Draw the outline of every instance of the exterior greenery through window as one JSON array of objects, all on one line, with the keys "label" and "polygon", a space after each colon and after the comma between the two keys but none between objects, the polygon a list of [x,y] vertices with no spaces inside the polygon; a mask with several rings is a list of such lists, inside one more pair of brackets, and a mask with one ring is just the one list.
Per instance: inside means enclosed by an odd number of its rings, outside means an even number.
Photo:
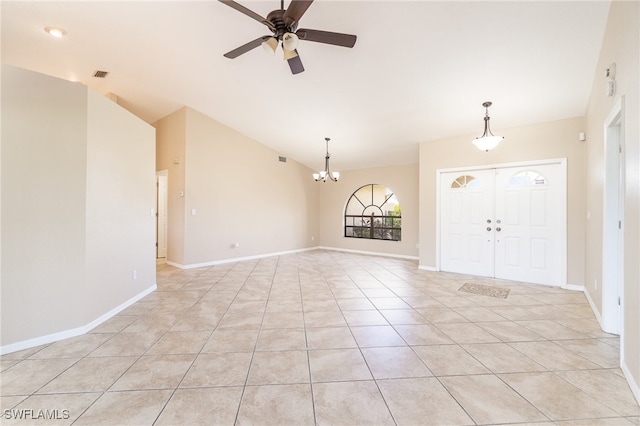
[{"label": "exterior greenery through window", "polygon": [[376,184],[368,184],[355,191],[348,200],[345,210],[344,237],[401,241],[401,211],[399,202],[393,192],[384,186]]}]

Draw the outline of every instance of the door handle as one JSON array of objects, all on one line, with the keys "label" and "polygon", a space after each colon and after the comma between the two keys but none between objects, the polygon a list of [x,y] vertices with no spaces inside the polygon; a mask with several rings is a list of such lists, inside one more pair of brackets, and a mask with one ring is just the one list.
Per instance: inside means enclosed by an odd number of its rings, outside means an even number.
[{"label": "door handle", "polygon": [[493,229],[491,227],[487,227],[486,229],[487,231],[491,231]]},{"label": "door handle", "polygon": [[502,231],[501,230],[501,227],[497,227],[496,230],[498,232]]}]

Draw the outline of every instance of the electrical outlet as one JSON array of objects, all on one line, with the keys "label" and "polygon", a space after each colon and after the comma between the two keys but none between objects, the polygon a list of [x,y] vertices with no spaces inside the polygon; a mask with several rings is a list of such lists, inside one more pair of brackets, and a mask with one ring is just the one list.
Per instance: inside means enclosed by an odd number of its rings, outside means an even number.
[{"label": "electrical outlet", "polygon": [[135,280],[137,279],[137,270],[133,270],[132,273],[132,279]]}]

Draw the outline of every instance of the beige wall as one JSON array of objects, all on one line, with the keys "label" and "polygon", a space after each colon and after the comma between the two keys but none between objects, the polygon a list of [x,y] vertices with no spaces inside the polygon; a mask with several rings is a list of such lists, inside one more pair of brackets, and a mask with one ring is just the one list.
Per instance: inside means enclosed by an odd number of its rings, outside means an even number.
[{"label": "beige wall", "polygon": [[497,148],[488,152],[479,151],[471,142],[474,135],[420,143],[420,266],[428,268],[436,267],[436,170],[457,167],[476,166],[559,158],[567,158],[567,232],[568,236],[567,249],[567,284],[580,286],[584,285],[584,248],[585,202],[584,165],[585,143],[578,140],[578,133],[584,131],[584,120],[579,117],[530,126],[508,129],[494,128],[494,133],[506,137]]},{"label": "beige wall", "polygon": [[[177,199],[172,181],[173,169],[164,162],[158,165],[158,169],[169,168],[169,234],[178,237],[181,225],[172,212],[181,209],[184,215],[183,248],[182,260],[172,256],[172,237],[169,241],[169,262],[184,266],[215,263],[226,260],[308,248],[317,245],[310,237],[318,235],[317,214],[317,189],[310,178],[311,170],[291,159],[284,163],[278,161],[278,153],[251,139],[190,108],[184,108],[157,123],[159,152],[179,151],[184,140],[184,197]],[[180,136],[182,115],[184,118],[184,136]]]},{"label": "beige wall", "polygon": [[[310,175],[304,177],[319,188],[320,194],[320,212],[319,245],[323,247],[370,252],[392,255],[411,257],[418,257],[418,201],[418,164],[408,164],[408,165],[341,171],[339,182],[314,182]],[[385,186],[394,192],[400,204],[402,213],[402,241],[389,241],[349,238],[344,237],[344,212],[348,199],[357,189],[368,184],[379,184]]]},{"label": "beige wall", "polygon": [[[155,241],[150,210],[154,205],[154,129],[111,102],[83,86],[21,69],[2,65],[2,257],[1,316],[2,332],[0,344],[3,352],[76,334],[143,292],[155,287],[155,262],[148,246]],[[132,269],[137,269],[137,280],[132,281]]]},{"label": "beige wall", "polygon": [[155,129],[98,93],[89,90],[87,106],[86,211],[86,277],[84,285],[86,310],[85,323],[92,321],[127,300],[154,286],[156,282],[155,235]]},{"label": "beige wall", "polygon": [[[622,345],[623,370],[629,379],[637,399],[640,401],[640,268],[640,168],[639,94],[640,9],[639,2],[613,1],[611,7],[607,27],[596,71],[590,100],[586,116],[586,121],[588,136],[586,158],[587,173],[586,206],[591,218],[586,222],[586,261],[585,278],[586,288],[598,311],[602,314],[602,284],[596,290],[595,281],[602,283],[602,264],[604,156],[604,123],[617,101],[624,97],[624,212],[623,237],[624,241],[623,322],[624,331]],[[616,94],[611,97],[606,97],[604,72],[612,63],[616,63]]]},{"label": "beige wall", "polygon": [[13,67],[2,65],[2,229],[1,346],[79,326],[83,321],[82,302],[84,298],[85,250],[86,140],[86,103],[87,89],[82,86]]}]

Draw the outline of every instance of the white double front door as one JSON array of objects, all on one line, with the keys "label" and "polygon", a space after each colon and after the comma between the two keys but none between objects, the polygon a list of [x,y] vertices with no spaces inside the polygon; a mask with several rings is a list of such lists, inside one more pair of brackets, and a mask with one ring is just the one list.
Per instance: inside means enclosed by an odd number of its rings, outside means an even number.
[{"label": "white double front door", "polygon": [[486,169],[440,172],[440,270],[489,277],[557,286],[565,286],[566,238],[566,168],[563,160],[554,163],[522,165],[515,167],[498,167]]}]

